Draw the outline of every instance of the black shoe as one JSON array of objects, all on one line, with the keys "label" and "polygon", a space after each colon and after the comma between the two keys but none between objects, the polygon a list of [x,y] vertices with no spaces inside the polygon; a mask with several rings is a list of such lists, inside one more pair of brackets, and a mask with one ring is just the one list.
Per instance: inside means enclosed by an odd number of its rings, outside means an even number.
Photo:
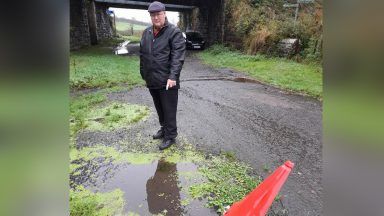
[{"label": "black shoe", "polygon": [[154,136],[153,134],[153,139],[160,139],[164,137],[164,132],[160,129]]},{"label": "black shoe", "polygon": [[175,139],[167,139],[166,141],[165,139],[159,147],[160,150],[163,150],[170,147],[171,145],[175,144]]}]

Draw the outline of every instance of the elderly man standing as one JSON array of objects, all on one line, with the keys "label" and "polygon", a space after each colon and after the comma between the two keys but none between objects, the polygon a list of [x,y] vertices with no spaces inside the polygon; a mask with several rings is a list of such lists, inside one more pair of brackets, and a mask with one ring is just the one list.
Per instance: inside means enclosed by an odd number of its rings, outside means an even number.
[{"label": "elderly man standing", "polygon": [[174,144],[177,133],[176,117],[178,98],[178,89],[180,88],[179,79],[185,57],[185,41],[179,28],[169,23],[166,17],[165,6],[160,2],[155,1],[149,5],[148,10],[153,25],[144,30],[140,44],[140,72],[142,77],[145,81],[152,97],[156,108],[161,128],[152,138],[159,139],[163,138],[163,141],[158,148],[162,150],[167,148]]}]

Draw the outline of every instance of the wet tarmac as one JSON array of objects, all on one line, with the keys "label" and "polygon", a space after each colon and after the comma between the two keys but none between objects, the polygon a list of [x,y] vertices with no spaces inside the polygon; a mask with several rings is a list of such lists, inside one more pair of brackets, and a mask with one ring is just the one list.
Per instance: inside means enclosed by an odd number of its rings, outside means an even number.
[{"label": "wet tarmac", "polygon": [[[322,103],[315,99],[289,93],[273,87],[249,80],[253,80],[245,75],[228,69],[214,69],[203,64],[189,52],[181,76],[181,88],[179,92],[178,119],[178,127],[179,137],[184,137],[198,149],[208,153],[233,152],[237,158],[253,167],[256,174],[266,177],[271,172],[285,161],[290,160],[295,163],[295,167],[281,191],[281,202],[291,215],[298,216],[305,215],[322,215],[322,186],[321,182],[322,170]],[[126,140],[137,143],[145,143],[151,140],[151,135],[158,130],[158,122],[150,94],[144,86],[128,91],[124,91],[108,94],[108,100],[146,105],[151,108],[151,113],[147,120],[137,123],[128,130],[118,130],[111,133],[102,133],[92,132],[79,134],[77,142],[79,146],[91,146],[97,144],[109,145]],[[117,183],[128,178],[129,172],[136,172],[135,188],[141,188],[142,193],[134,192],[140,198],[127,205],[140,211],[140,204],[142,209],[151,208],[145,203],[146,189],[146,183],[155,175],[158,164],[154,163],[141,170],[148,170],[143,174],[138,167],[122,167],[113,177],[106,181],[110,188],[122,183]],[[172,197],[183,196],[181,192],[168,195]],[[206,213],[190,213],[186,215],[207,215]],[[179,171],[185,169],[177,165],[174,169]],[[133,192],[128,190],[127,200]],[[102,190],[108,190],[106,185]],[[132,186],[123,185],[128,188]]]}]

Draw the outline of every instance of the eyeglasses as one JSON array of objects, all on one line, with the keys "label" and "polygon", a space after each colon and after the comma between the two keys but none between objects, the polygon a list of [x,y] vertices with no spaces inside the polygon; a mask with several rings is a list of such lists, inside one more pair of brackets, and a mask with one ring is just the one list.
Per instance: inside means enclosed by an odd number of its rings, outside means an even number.
[{"label": "eyeglasses", "polygon": [[165,14],[163,13],[165,12],[153,12],[155,13],[150,13],[151,18],[159,17]]}]

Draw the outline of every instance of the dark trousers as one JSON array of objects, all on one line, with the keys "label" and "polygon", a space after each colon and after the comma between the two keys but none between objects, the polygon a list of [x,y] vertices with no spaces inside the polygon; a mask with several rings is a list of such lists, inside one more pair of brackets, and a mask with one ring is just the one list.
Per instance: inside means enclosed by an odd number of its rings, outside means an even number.
[{"label": "dark trousers", "polygon": [[163,89],[149,89],[150,93],[152,96],[157,113],[158,114],[159,122],[164,133],[164,140],[172,139],[177,137],[177,129],[176,118],[178,99],[178,89],[171,89],[167,90]]}]

